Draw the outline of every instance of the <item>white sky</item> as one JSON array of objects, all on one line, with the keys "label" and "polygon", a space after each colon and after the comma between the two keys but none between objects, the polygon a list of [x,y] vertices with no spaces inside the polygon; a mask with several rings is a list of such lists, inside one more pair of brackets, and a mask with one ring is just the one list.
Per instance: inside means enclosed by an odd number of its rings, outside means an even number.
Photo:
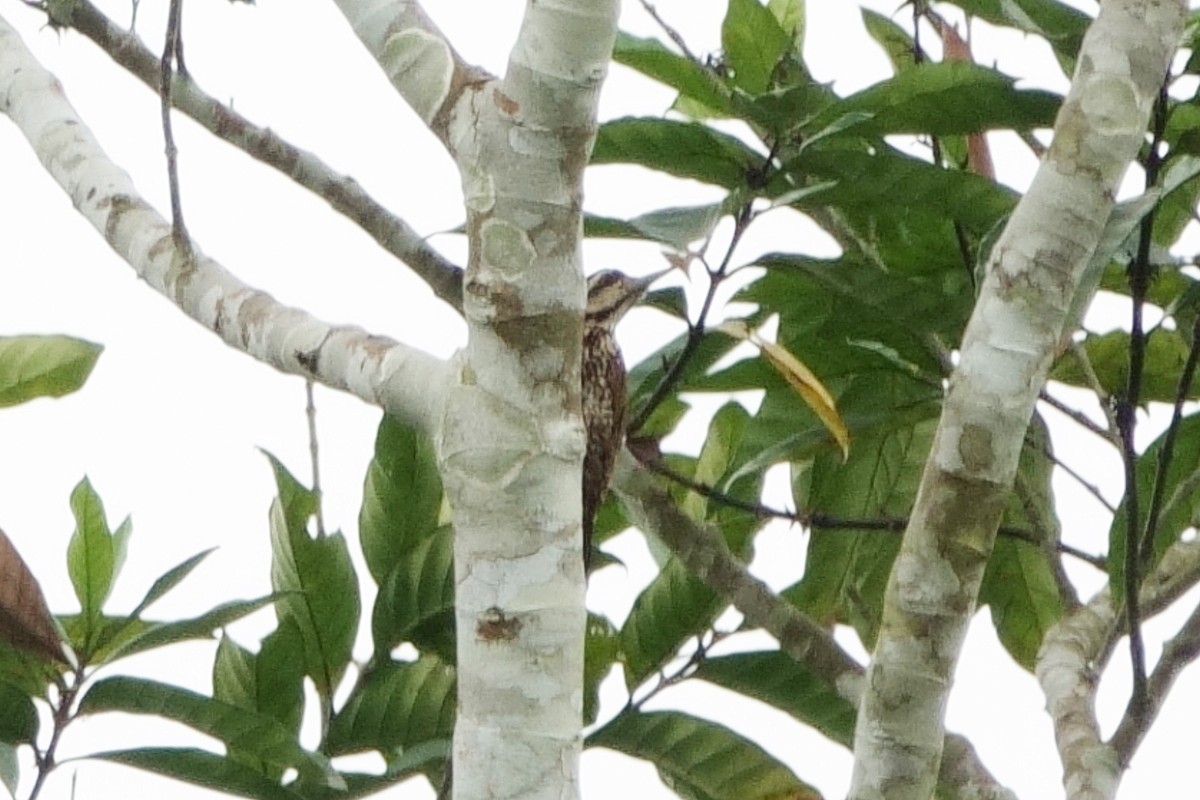
[{"label": "white sky", "polygon": [[[192,615],[226,600],[269,592],[266,513],[274,486],[259,447],[269,449],[303,479],[308,467],[302,384],[228,349],[141,283],[80,219],[10,124],[2,123],[0,144],[0,333],[67,332],[106,346],[92,379],[76,396],[0,410],[0,522],[39,577],[54,612],[78,609],[63,567],[73,524],[67,501],[72,487],[86,473],[103,498],[112,525],[132,513],[135,535],[109,610],[129,611],[157,575],[201,549],[220,547],[191,579],[155,609],[163,617]],[[459,185],[450,160],[400,101],[330,3],[261,0],[255,7],[213,1],[187,4],[184,30],[188,67],[204,89],[350,175],[423,234],[450,229],[462,222]],[[461,322],[367,236],[291,183],[176,116],[186,220],[200,247],[248,282],[330,321],[350,322],[447,356],[465,337]],[[972,629],[951,703],[948,725],[973,739],[988,767],[1022,798],[1061,797],[1057,759],[1037,684],[1006,657],[983,616]],[[112,158],[131,172],[145,197],[167,209],[157,98],[80,36],[44,29],[40,15],[10,1],[1,11],[63,86]],[[762,705],[691,681],[655,702],[697,710],[749,735],[833,799],[845,794],[850,772],[850,754]],[[357,506],[380,412],[352,398],[317,389],[326,522],[356,543]],[[815,74],[845,95],[887,75],[887,61],[861,29],[856,5],[840,0],[810,0],[806,56]],[[1183,748],[1200,681],[1186,672],[1123,786],[1122,797],[1161,796],[1190,773]],[[428,9],[466,58],[502,72],[524,5],[515,0],[430,0]],[[604,167],[588,174],[587,208],[617,216],[717,198],[714,189],[626,168]],[[215,795],[128,769],[86,762],[58,770],[42,796],[69,797],[74,775],[80,796],[98,800],[165,794],[185,800]],[[75,723],[63,744],[63,756],[125,746],[198,742],[179,725],[106,716]],[[1064,92],[1066,85],[1043,44],[976,25],[975,56],[1033,84]],[[649,765],[593,749],[584,755],[583,777],[586,796],[671,797]],[[619,619],[652,574],[641,538],[627,533],[612,546],[632,567],[606,570],[593,580],[592,603]],[[829,240],[800,216],[782,211],[753,226],[734,262],[777,248],[831,254]],[[120,664],[120,670],[207,690],[212,645],[190,644]],[[718,49],[723,1],[659,0],[657,7],[698,53]],[[1068,541],[1093,553],[1104,548],[1109,524],[1095,500],[1061,480],[1056,485]],[[616,66],[602,96],[602,115],[660,114],[673,94]],[[780,588],[798,576],[806,540],[802,532],[779,525],[760,538],[755,570]],[[1115,499],[1121,484],[1116,461],[1093,440],[1058,424],[1056,448]],[[639,274],[661,266],[656,247],[589,242],[588,270],[611,265]],[[679,332],[662,314],[638,309],[621,330],[630,362]],[[1015,138],[992,135],[1001,180],[1023,190],[1037,165]],[[1103,692],[1102,718],[1110,730],[1124,705],[1128,671],[1121,651]],[[142,4],[138,29],[158,47],[165,3]],[[637,3],[626,0],[622,27],[640,35],[659,35]],[[272,625],[267,611],[230,631],[242,644],[251,644]],[[433,796],[419,779],[380,796],[408,799]],[[1148,626],[1152,657],[1177,621]],[[441,236],[433,241],[462,263],[462,237]],[[1091,592],[1103,581],[1087,567],[1072,570]],[[128,20],[128,2],[102,4],[117,20]],[[871,0],[866,6],[891,15],[898,2]],[[609,699],[623,699],[618,678],[606,686]],[[22,797],[28,794],[33,765],[26,758]],[[699,446],[695,435],[673,443],[683,450]]]}]

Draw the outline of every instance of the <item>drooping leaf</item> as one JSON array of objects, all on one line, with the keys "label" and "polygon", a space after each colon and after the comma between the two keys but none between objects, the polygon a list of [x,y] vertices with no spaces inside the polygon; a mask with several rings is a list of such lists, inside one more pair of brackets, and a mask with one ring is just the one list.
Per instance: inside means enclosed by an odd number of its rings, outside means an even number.
[{"label": "drooping leaf", "polygon": [[15,405],[39,397],[60,397],[79,389],[90,374],[103,348],[103,346],[72,337],[60,335],[27,335],[11,337],[0,337],[0,408]]},{"label": "drooping leaf", "polygon": [[900,26],[887,17],[869,9],[861,9],[864,26],[868,33],[884,50],[896,74],[916,66],[914,45],[911,35]]},{"label": "drooping leaf", "polygon": [[585,218],[585,234],[594,237],[645,239],[668,245],[678,251],[686,251],[691,243],[706,239],[727,212],[724,202],[699,206],[662,209],[637,216],[627,221],[591,216]]},{"label": "drooping leaf", "polygon": [[630,710],[622,713],[587,738],[587,745],[605,747],[650,762],[657,768],[665,783],[682,796],[699,800],[776,800],[783,797],[792,800],[819,800],[820,794],[795,776],[791,770],[768,754],[757,745],[719,724],[674,711],[644,712]]},{"label": "drooping leaf", "polygon": [[0,743],[12,746],[23,744],[34,744],[37,740],[39,722],[36,709],[30,696],[16,686],[0,681]]},{"label": "drooping leaf", "polygon": [[624,32],[619,32],[614,47],[613,58],[616,62],[632,68],[647,76],[675,89],[684,97],[688,98],[716,112],[726,114],[733,113],[728,90],[709,70],[685,57],[674,52],[657,40],[639,38]]},{"label": "drooping leaf", "polygon": [[4,742],[0,742],[0,780],[7,789],[10,795],[15,798],[19,787],[20,773],[18,756],[16,747]]},{"label": "drooping leaf", "polygon": [[149,607],[181,582],[216,549],[210,548],[187,559],[169,570],[156,580],[137,607],[130,613],[130,617],[138,617]]},{"label": "drooping leaf", "polygon": [[848,97],[825,110],[814,127],[852,112],[866,113],[863,123],[853,129],[858,136],[877,136],[892,134],[961,135],[999,129],[1024,130],[1052,126],[1062,98],[1046,91],[1017,89],[1012,78],[997,71],[969,62],[925,63],[902,71],[893,77]]},{"label": "drooping leaf", "polygon": [[816,729],[832,740],[848,747],[852,746],[856,709],[830,686],[790,656],[779,651],[760,651],[704,658],[698,665],[694,677],[761,701],[786,712],[796,719]]},{"label": "drooping leaf", "polygon": [[424,656],[412,663],[387,663],[369,672],[331,723],[326,745],[332,755],[341,755],[368,750],[389,752],[402,751],[433,741],[447,740],[452,736],[456,701],[454,668],[434,656]]},{"label": "drooping leaf", "polygon": [[0,530],[0,638],[11,646],[23,649],[47,659],[65,663],[64,644],[47,606],[40,585],[6,534]]},{"label": "drooping leaf", "polygon": [[195,785],[233,795],[261,800],[305,800],[304,796],[285,787],[231,757],[218,755],[195,748],[148,747],[90,754],[89,758],[123,764]]},{"label": "drooping leaf", "polygon": [[[1180,331],[1157,328],[1147,334],[1140,398],[1141,402],[1174,402],[1180,374],[1187,358],[1189,346]],[[1124,331],[1116,330],[1101,334],[1088,334],[1081,343],[1092,369],[1106,393],[1111,396],[1123,392],[1128,383],[1128,371],[1130,334]],[[1071,385],[1091,388],[1089,375],[1073,350],[1067,350],[1051,369],[1050,378]],[[1190,387],[1187,395],[1190,400],[1200,397],[1200,379]]]},{"label": "drooping leaf", "polygon": [[452,664],[455,657],[454,607],[453,532],[447,525],[418,543],[402,555],[390,574],[380,583],[372,618],[372,629],[376,652],[385,654],[401,642],[411,642],[421,650],[436,653]]},{"label": "drooping leaf", "polygon": [[607,617],[589,612],[585,638],[584,687],[584,725],[589,725],[595,722],[599,708],[599,686],[618,660],[620,643],[619,632]]},{"label": "drooping leaf", "polygon": [[757,168],[763,159],[738,139],[716,131],[702,124],[651,118],[627,118],[602,123],[592,153],[591,164],[627,163],[732,189],[743,184],[749,171]]},{"label": "drooping leaf", "polygon": [[225,743],[233,750],[249,753],[275,767],[294,767],[309,775],[324,775],[327,785],[336,786],[341,781],[323,756],[303,750],[294,735],[273,718],[170,685],[132,677],[113,677],[101,680],[91,686],[80,701],[79,713],[84,715],[112,711],[159,716],[179,722]]},{"label": "drooping leaf", "polygon": [[308,519],[315,513],[317,501],[312,492],[301,486],[278,460],[268,454],[276,476],[279,495],[272,504],[269,516],[272,550],[271,578],[273,587],[279,594],[276,609],[280,622],[290,619],[300,632],[304,645],[306,672],[313,679],[320,695],[332,697],[349,662],[361,610],[358,583],[344,536],[340,532],[322,537],[310,537],[307,528]]},{"label": "drooping leaf", "polygon": [[[1194,414],[1182,419],[1178,428],[1170,467],[1162,477],[1162,505],[1151,547],[1149,563],[1144,563],[1144,569],[1151,570],[1169,546],[1200,518],[1200,415]],[[1116,603],[1121,603],[1124,596],[1125,556],[1128,543],[1128,510],[1123,501],[1114,515],[1109,534],[1108,568],[1110,589]],[[1159,472],[1159,464],[1166,437],[1165,431],[1149,445],[1138,459],[1135,472],[1139,504],[1138,538],[1144,535],[1150,501]]]},{"label": "drooping leaf", "polygon": [[438,527],[443,494],[441,480],[432,446],[426,437],[392,417],[385,415],[381,420],[376,436],[375,451],[364,482],[363,503],[359,517],[360,539],[366,561],[375,581],[381,584],[395,568],[406,552],[431,536]]}]

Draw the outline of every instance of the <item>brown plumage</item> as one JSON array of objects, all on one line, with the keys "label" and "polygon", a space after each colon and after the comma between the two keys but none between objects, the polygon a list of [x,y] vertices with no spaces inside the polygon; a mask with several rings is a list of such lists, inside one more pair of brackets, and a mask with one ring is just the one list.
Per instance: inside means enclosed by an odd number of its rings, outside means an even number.
[{"label": "brown plumage", "polygon": [[582,410],[587,439],[582,481],[583,517],[583,555],[586,570],[590,563],[595,515],[607,491],[617,455],[624,443],[627,409],[626,370],[615,336],[615,327],[628,310],[636,304],[662,272],[637,280],[613,269],[597,273],[589,278],[582,355]]}]

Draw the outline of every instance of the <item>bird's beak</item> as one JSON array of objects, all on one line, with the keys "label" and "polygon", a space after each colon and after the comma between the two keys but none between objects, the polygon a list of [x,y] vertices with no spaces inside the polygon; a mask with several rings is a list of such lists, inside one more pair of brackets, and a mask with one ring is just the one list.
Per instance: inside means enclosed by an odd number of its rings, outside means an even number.
[{"label": "bird's beak", "polygon": [[637,288],[639,296],[644,295],[651,285],[664,276],[671,272],[674,268],[669,267],[653,273],[644,277],[635,280],[635,285]]}]

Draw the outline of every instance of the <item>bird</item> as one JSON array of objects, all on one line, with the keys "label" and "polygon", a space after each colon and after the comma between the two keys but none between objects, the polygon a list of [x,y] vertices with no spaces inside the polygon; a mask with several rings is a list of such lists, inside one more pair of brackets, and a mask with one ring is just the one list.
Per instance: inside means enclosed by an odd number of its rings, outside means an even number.
[{"label": "bird", "polygon": [[625,364],[615,336],[615,327],[627,312],[642,299],[650,285],[670,270],[663,270],[642,278],[633,278],[617,270],[604,270],[590,276],[587,283],[587,298],[585,311],[581,369],[582,391],[582,413],[586,435],[586,447],[582,478],[583,561],[586,570],[590,567],[595,516],[607,492],[617,455],[624,444],[628,406]]}]

